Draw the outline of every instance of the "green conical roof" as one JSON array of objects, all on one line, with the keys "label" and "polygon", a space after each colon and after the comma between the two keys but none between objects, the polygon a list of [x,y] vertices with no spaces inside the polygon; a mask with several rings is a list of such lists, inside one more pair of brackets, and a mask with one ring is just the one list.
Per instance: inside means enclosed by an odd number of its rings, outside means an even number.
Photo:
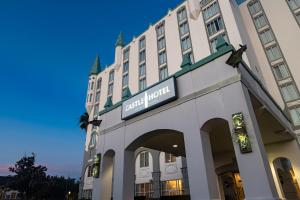
[{"label": "green conical roof", "polygon": [[90,75],[94,75],[99,73],[100,71],[101,73],[101,68],[99,56],[97,55],[93,65],[92,64],[92,68],[90,72]]},{"label": "green conical roof", "polygon": [[124,45],[124,37],[122,32],[121,31],[118,37],[116,42],[115,47],[119,46],[123,47]]}]

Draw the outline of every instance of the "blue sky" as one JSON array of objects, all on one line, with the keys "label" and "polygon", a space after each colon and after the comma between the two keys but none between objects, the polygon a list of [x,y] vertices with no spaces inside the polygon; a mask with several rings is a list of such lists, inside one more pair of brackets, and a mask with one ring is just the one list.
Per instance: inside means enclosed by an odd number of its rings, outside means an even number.
[{"label": "blue sky", "polygon": [[159,0],[147,1],[133,0],[127,1],[117,0],[113,1],[93,0],[7,0],[1,0],[0,5],[0,98],[0,175],[8,175],[7,168],[24,155],[33,152],[37,153],[37,163],[47,165],[49,174],[69,176],[78,178],[80,174],[85,137],[85,133],[78,128],[78,118],[85,110],[84,106],[88,74],[96,54],[100,54],[101,64],[104,65],[112,63],[114,55],[114,44],[120,31],[124,31],[126,41],[130,41],[134,35],[138,35],[146,29],[150,23],[156,21],[166,14],[168,9],[176,6],[182,0]]}]

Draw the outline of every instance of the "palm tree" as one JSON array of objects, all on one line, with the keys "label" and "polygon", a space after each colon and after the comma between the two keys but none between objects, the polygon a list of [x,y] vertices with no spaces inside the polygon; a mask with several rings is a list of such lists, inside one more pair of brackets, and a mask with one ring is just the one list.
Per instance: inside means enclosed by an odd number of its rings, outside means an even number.
[{"label": "palm tree", "polygon": [[85,113],[81,115],[79,120],[80,128],[86,131],[87,131],[87,128],[89,124],[89,115],[86,111]]}]

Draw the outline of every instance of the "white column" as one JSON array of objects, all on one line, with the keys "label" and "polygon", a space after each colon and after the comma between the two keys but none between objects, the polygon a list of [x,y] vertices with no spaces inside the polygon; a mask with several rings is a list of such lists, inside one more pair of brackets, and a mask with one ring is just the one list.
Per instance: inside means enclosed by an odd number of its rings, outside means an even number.
[{"label": "white column", "polygon": [[268,200],[279,199],[272,175],[266,152],[265,150],[260,131],[256,118],[252,105],[250,96],[248,91],[240,82],[227,88],[223,91],[224,107],[225,113],[230,127],[233,131],[232,118],[232,114],[242,112],[243,114],[246,125],[248,135],[251,142],[252,149],[252,153],[242,154],[240,151],[239,145],[234,141],[234,147],[240,173],[242,178],[245,194],[247,200]]},{"label": "white column", "polygon": [[192,200],[206,200],[219,199],[219,193],[217,187],[217,181],[214,169],[214,165],[211,151],[209,139],[209,135],[205,133],[200,133],[200,131],[196,129],[192,130],[188,132],[184,132],[184,136],[186,153],[186,157],[189,181],[190,195]]},{"label": "white column", "polygon": [[135,184],[134,177],[134,169],[135,165],[134,152],[125,150],[120,152],[116,152],[115,161],[114,175],[113,190],[113,200],[133,200],[134,198],[134,188]]}]

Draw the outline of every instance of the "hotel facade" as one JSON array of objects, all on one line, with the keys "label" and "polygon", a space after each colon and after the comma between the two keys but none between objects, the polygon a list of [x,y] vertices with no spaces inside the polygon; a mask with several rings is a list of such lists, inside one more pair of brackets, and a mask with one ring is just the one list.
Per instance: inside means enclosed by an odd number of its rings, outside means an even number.
[{"label": "hotel facade", "polygon": [[194,200],[225,199],[258,199],[262,200],[289,199],[300,199],[300,150],[299,146],[300,132],[300,66],[299,62],[300,42],[300,0],[247,0],[239,5],[233,0],[186,0],[175,8],[167,12],[165,16],[127,44],[125,44],[122,33],[116,40],[114,64],[101,68],[99,56],[96,58],[89,76],[86,106],[91,121],[96,119],[101,121],[100,126],[89,125],[87,130],[79,195],[82,199],[105,200],[162,199],[190,199]]}]

